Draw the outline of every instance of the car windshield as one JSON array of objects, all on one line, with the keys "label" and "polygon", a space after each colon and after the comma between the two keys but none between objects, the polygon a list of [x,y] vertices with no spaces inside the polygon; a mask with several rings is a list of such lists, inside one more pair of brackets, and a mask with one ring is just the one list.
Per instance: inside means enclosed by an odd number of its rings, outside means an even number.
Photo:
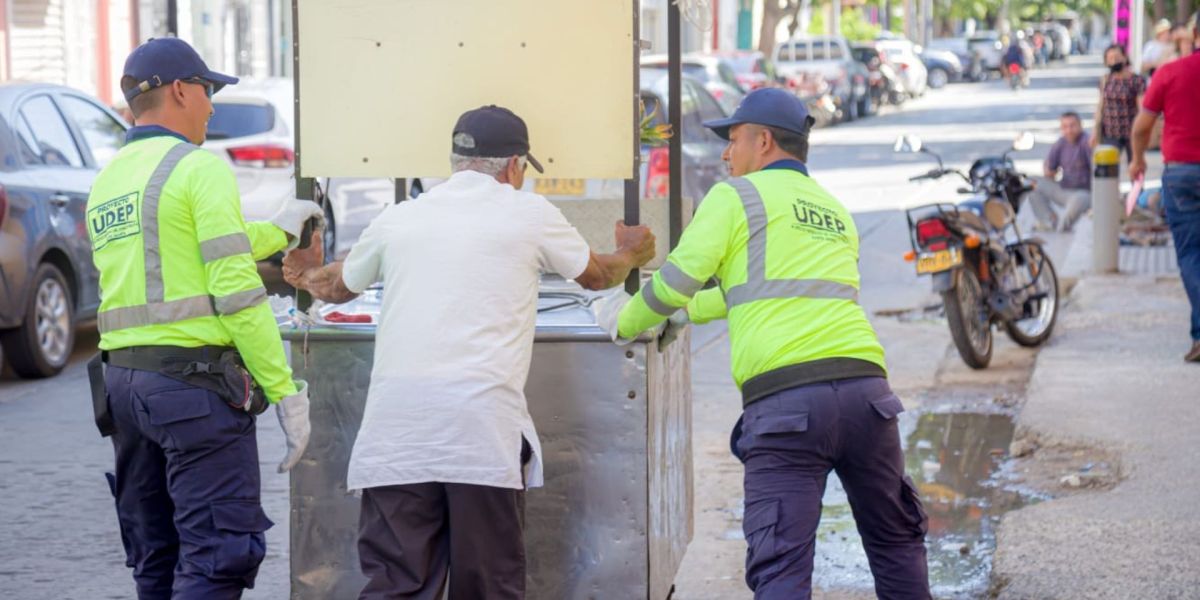
[{"label": "car windshield", "polygon": [[692,63],[682,63],[681,68],[683,74],[703,82],[709,81],[710,79],[707,69],[703,65]]},{"label": "car windshield", "polygon": [[780,47],[777,57],[778,62],[793,62],[792,55],[792,48],[795,53],[795,62],[825,60],[834,60],[844,58],[841,46],[829,41],[818,41],[816,42],[798,42]]},{"label": "car windshield", "polygon": [[746,55],[744,56],[732,56],[727,59],[729,64],[736,72],[741,74],[759,72],[763,71],[760,64],[758,64],[759,60],[757,56],[753,55]]},{"label": "car windshield", "polygon": [[264,133],[272,130],[275,126],[275,110],[271,105],[263,104],[228,103],[214,102],[214,112],[209,122],[207,135],[208,139],[223,139],[244,137]]}]

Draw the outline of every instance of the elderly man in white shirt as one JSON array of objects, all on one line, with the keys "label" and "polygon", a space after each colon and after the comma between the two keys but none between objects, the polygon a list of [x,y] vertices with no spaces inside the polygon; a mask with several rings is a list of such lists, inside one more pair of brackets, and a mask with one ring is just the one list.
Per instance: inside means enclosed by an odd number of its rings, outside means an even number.
[{"label": "elderly man in white shirt", "polygon": [[322,267],[319,239],[305,251],[292,251],[283,262],[286,281],[326,301],[345,303],[379,280],[385,284],[376,338],[375,358],[364,416],[349,463],[348,488],[363,491],[359,547],[362,570],[369,580],[360,599],[440,599],[448,580],[451,599],[503,599],[524,597],[523,489],[542,486],[542,454],[523,392],[531,360],[540,272],[555,272],[592,290],[614,287],[654,256],[654,238],[648,228],[616,225],[617,253],[597,256],[558,210],[541,196],[521,191],[526,165],[543,170],[531,154],[525,122],[506,108],[487,106],[463,114],[453,130],[451,158],[454,174],[444,183],[413,200],[388,207],[365,231],[345,260]]}]

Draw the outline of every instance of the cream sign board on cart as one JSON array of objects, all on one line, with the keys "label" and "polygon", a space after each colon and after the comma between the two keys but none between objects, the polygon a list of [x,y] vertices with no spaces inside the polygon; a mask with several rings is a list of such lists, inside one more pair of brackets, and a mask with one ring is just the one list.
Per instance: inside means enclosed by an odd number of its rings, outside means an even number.
[{"label": "cream sign board on cart", "polygon": [[493,103],[512,109],[529,124],[532,152],[546,167],[545,177],[625,179],[634,177],[636,97],[634,78],[635,0],[298,0],[300,174],[305,177],[411,177],[448,175],[452,128],[461,112]]}]

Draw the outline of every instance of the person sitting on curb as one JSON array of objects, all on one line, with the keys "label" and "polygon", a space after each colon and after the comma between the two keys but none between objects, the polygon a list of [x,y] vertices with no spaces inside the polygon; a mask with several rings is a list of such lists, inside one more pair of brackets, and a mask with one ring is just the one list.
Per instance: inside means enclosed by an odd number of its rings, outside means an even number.
[{"label": "person sitting on curb", "polygon": [[[1044,164],[1044,178],[1038,179],[1036,187],[1029,197],[1029,203],[1037,218],[1037,229],[1049,231],[1069,232],[1076,220],[1091,207],[1091,153],[1088,136],[1083,130],[1080,116],[1074,112],[1066,112],[1060,116],[1060,129],[1062,135],[1051,148]],[[1065,208],[1061,216],[1057,214],[1052,204]],[[1055,180],[1061,170],[1061,180]]]}]

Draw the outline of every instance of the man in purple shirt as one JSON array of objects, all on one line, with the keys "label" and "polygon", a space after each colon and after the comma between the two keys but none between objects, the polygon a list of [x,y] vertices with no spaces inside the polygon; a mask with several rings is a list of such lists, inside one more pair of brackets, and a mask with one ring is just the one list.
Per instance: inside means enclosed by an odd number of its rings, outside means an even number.
[{"label": "man in purple shirt", "polygon": [[[1070,231],[1074,223],[1091,205],[1091,151],[1078,114],[1074,112],[1067,112],[1060,117],[1060,128],[1062,135],[1051,148],[1044,164],[1044,178],[1039,178],[1035,189],[1029,196],[1028,200],[1037,218],[1039,229],[1048,231],[1055,230],[1062,232]],[[1053,204],[1065,209],[1061,215],[1056,214]],[[1062,174],[1060,181],[1054,181],[1060,170]]]}]

